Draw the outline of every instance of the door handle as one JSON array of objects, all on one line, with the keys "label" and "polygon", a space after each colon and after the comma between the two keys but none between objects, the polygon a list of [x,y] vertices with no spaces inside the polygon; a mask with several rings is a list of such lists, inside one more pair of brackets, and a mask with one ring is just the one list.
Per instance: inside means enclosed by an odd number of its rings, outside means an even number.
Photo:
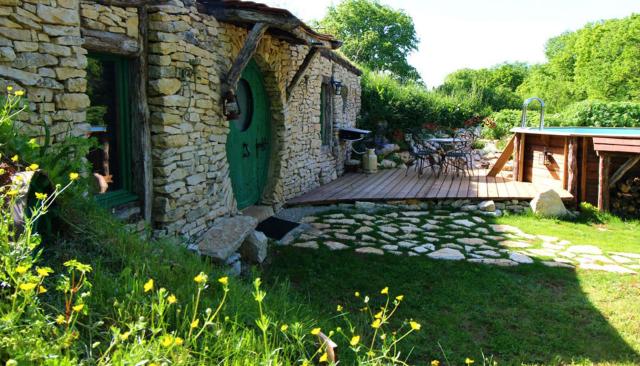
[{"label": "door handle", "polygon": [[242,146],[242,157],[245,158],[249,157],[250,156],[250,152],[247,143],[243,143]]},{"label": "door handle", "polygon": [[259,142],[257,142],[256,145],[256,149],[265,150],[267,149],[268,143],[266,139]]}]

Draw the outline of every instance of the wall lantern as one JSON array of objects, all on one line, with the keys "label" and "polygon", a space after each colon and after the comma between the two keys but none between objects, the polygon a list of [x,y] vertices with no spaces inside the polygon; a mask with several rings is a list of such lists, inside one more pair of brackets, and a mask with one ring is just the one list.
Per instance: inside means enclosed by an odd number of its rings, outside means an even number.
[{"label": "wall lantern", "polygon": [[342,91],[342,81],[336,80],[332,78],[331,81],[331,83],[334,89],[334,94],[337,95],[341,95]]},{"label": "wall lantern", "polygon": [[223,113],[227,120],[234,120],[240,118],[241,111],[239,103],[237,97],[234,92],[228,91],[223,99]]}]

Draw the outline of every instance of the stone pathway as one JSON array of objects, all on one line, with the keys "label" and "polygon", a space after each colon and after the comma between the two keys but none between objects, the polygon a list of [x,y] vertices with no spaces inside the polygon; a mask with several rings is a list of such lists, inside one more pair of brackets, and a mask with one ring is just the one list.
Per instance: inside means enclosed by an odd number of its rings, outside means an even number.
[{"label": "stone pathway", "polygon": [[628,274],[635,274],[640,268],[640,254],[619,252],[603,252],[600,248],[590,245],[572,245],[569,241],[550,236],[528,234],[515,226],[491,224],[480,211],[456,211],[445,209],[425,210],[390,210],[374,213],[361,213],[351,211],[318,213],[304,217],[302,221],[309,224],[313,229],[302,234],[293,242],[292,246],[308,249],[318,249],[323,246],[331,250],[353,250],[358,253],[373,255],[394,255],[423,256],[439,260],[468,261],[474,263],[509,267],[537,263],[551,267],[578,268]]}]

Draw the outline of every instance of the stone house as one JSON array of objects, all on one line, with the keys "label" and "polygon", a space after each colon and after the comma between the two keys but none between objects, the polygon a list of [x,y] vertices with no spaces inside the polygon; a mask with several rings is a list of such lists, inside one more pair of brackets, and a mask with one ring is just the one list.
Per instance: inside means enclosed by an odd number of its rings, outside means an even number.
[{"label": "stone house", "polygon": [[87,157],[93,164],[96,183],[97,199],[120,215],[142,218],[151,224],[157,236],[177,236],[198,239],[217,217],[234,215],[250,205],[268,205],[277,209],[288,199],[334,179],[342,173],[349,146],[338,138],[338,128],[354,126],[360,107],[360,71],[335,51],[342,44],[330,35],[319,34],[285,10],[250,2],[230,0],[0,0],[0,87],[12,86],[25,90],[31,112],[20,115],[20,126],[34,136],[44,136],[44,122],[56,142],[70,135],[95,136],[100,146]]}]

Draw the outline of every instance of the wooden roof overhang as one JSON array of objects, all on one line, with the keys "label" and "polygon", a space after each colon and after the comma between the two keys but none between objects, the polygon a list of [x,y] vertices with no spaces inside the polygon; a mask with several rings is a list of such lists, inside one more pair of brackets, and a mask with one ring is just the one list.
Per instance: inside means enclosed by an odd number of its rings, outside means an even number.
[{"label": "wooden roof overhang", "polygon": [[[603,211],[609,210],[609,197],[610,191],[620,179],[640,161],[640,138],[593,137],[594,149],[599,157],[599,176],[598,199],[598,208]],[[610,159],[611,155],[628,155],[627,160],[609,177]]]},{"label": "wooden roof overhang", "polygon": [[248,1],[230,0],[197,0],[198,11],[214,16],[218,21],[233,24],[250,30],[243,46],[227,74],[221,77],[221,88],[223,99],[223,108],[228,119],[234,118],[235,89],[243,70],[256,52],[258,45],[265,33],[293,44],[305,45],[309,47],[309,51],[287,88],[286,93],[287,101],[291,98],[293,91],[299,84],[314,59],[319,55],[321,51],[330,52],[341,47],[342,43],[331,35],[318,33],[286,9],[275,8],[262,4]]}]

